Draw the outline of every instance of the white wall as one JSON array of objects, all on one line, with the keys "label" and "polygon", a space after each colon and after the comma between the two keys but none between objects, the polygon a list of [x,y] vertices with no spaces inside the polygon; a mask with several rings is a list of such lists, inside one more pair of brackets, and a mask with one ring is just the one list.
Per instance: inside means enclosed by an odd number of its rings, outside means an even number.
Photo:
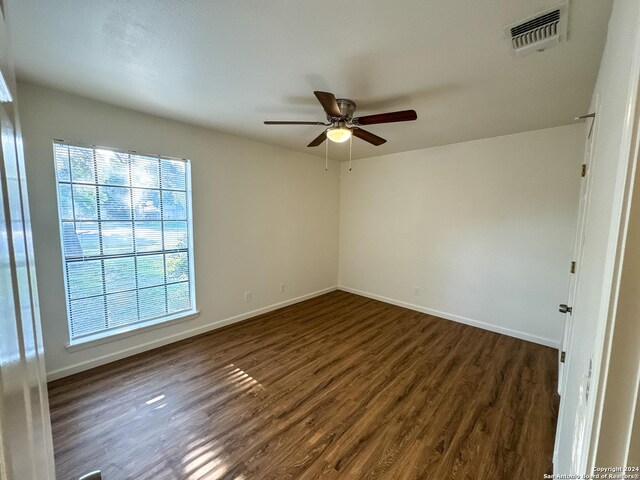
[{"label": "white wall", "polygon": [[[333,163],[325,173],[323,159],[123,109],[87,99],[21,83],[18,89],[25,147],[43,328],[49,377],[56,378],[167,342],[203,331],[215,324],[249,312],[334,287],[337,280],[339,195],[339,166]],[[67,351],[68,335],[57,212],[52,142],[53,138],[187,158],[192,161],[195,264],[197,306],[201,313],[199,318],[72,353]],[[243,292],[253,290],[253,301],[245,304]],[[287,284],[285,294],[279,294],[279,283]]]},{"label": "white wall", "polygon": [[[23,124],[48,372],[53,379],[252,315],[257,311],[335,287],[338,277],[338,238],[340,247],[340,286],[349,289],[479,326],[552,346],[558,343],[562,318],[557,312],[557,304],[565,301],[578,195],[578,168],[582,158],[584,126],[575,125],[355,161],[351,174],[345,165],[332,164],[326,173],[323,159],[151,116],[27,84],[19,84],[19,103]],[[65,347],[68,342],[51,141],[56,138],[192,159],[196,289],[201,317],[71,353]],[[243,292],[254,291],[254,302],[245,304]],[[286,294],[279,294],[279,283],[287,283]],[[420,296],[413,296],[414,287],[420,288]]]},{"label": "white wall", "polygon": [[[556,308],[566,301],[573,239],[578,203],[579,171],[584,145],[584,125],[579,124],[353,161],[352,173],[343,163],[341,179],[339,285],[345,289],[388,300],[441,316],[553,346],[559,343],[563,319]],[[414,294],[414,287],[420,288],[419,297]]]}]

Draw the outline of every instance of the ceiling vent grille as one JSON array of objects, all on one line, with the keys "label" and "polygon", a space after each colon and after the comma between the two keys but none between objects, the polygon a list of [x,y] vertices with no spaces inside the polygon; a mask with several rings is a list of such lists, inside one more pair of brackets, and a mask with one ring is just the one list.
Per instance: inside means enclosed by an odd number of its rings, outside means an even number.
[{"label": "ceiling vent grille", "polygon": [[510,26],[506,29],[510,39],[513,51],[517,54],[522,56],[530,53],[542,51],[552,47],[566,40],[567,32],[567,4],[565,3],[557,7],[540,13]]}]

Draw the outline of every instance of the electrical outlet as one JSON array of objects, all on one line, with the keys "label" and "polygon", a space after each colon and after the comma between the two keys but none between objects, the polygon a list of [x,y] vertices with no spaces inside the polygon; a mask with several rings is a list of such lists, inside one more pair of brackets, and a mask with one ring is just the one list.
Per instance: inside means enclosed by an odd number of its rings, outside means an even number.
[{"label": "electrical outlet", "polygon": [[418,287],[414,287],[413,291],[413,295],[416,296],[420,296],[420,288]]},{"label": "electrical outlet", "polygon": [[251,302],[253,298],[253,293],[250,291],[248,291],[244,293],[245,302]]},{"label": "electrical outlet", "polygon": [[286,288],[286,284],[282,283],[281,283],[279,288],[280,294],[285,293]]}]

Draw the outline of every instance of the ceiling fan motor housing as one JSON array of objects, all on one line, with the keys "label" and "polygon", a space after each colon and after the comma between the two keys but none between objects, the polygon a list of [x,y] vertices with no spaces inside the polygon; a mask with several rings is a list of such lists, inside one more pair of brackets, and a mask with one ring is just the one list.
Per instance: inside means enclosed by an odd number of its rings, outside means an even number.
[{"label": "ceiling fan motor housing", "polygon": [[[335,99],[338,105],[345,122],[349,122],[353,117],[356,107],[356,103],[348,99]],[[332,123],[336,120],[329,115],[327,115],[327,120]]]}]

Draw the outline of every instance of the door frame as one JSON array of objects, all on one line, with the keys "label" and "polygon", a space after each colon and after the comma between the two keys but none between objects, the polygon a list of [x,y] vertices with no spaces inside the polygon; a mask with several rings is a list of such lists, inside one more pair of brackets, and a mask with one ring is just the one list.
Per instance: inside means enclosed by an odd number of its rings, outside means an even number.
[{"label": "door frame", "polygon": [[10,46],[9,30],[5,21],[5,10],[0,0],[0,74],[2,85],[0,112],[1,127],[0,138],[0,231],[4,234],[0,240],[6,246],[4,253],[6,260],[0,268],[7,286],[3,314],[0,320],[0,333],[3,337],[0,354],[0,480],[54,480],[54,460],[44,359],[44,351],[37,294],[33,248],[21,131],[16,101],[17,91]]},{"label": "door frame", "polygon": [[[632,65],[619,153],[614,203],[609,230],[609,242],[606,249],[607,262],[605,275],[607,279],[602,289],[600,314],[597,322],[591,373],[591,388],[593,400],[588,402],[584,416],[584,429],[580,436],[580,441],[573,445],[573,453],[579,460],[579,471],[570,472],[576,474],[591,474],[595,467],[603,412],[611,350],[626,242],[634,181],[638,160],[635,147],[640,134],[640,28],[636,27],[633,42]],[[562,424],[562,408],[559,417],[556,440]],[[558,448],[557,441],[554,450],[554,465],[557,465],[556,458]],[[572,327],[570,339],[576,330]]]},{"label": "door frame", "polygon": [[[585,443],[587,464],[587,472],[592,472],[595,467],[602,420],[611,353],[613,334],[617,312],[618,302],[627,238],[629,219],[633,197],[633,192],[636,174],[640,160],[638,156],[638,142],[640,138],[640,25],[635,30],[634,46],[631,70],[632,74],[621,142],[621,155],[625,155],[627,168],[619,172],[618,180],[624,183],[620,221],[615,231],[616,237],[616,244],[612,247],[615,256],[613,270],[612,286],[609,292],[604,292],[608,298],[608,307],[606,321],[602,325],[596,340],[596,345],[602,345],[602,349],[596,349],[594,360],[595,396],[589,424],[590,430],[588,439]],[[640,22],[640,15],[635,19]]]}]

